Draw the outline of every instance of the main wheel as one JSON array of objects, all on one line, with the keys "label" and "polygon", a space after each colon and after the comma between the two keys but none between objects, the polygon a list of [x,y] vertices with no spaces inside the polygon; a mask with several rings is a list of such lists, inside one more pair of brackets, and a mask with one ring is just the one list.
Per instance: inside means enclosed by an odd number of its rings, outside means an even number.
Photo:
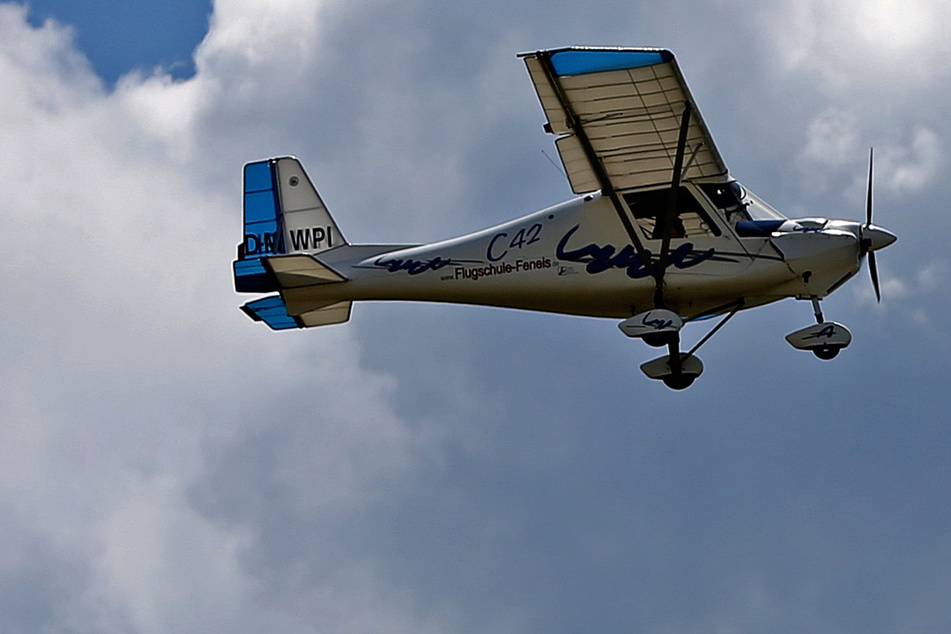
[{"label": "main wheel", "polygon": [[646,344],[652,347],[658,348],[667,346],[673,339],[677,333],[651,333],[643,335],[642,339]]},{"label": "main wheel", "polygon": [[662,379],[665,385],[669,388],[675,390],[682,390],[691,386],[696,378],[696,375],[680,374],[667,376]]},{"label": "main wheel", "polygon": [[826,346],[820,348],[816,348],[812,350],[815,355],[820,359],[825,360],[830,360],[836,357],[841,349],[840,347]]}]

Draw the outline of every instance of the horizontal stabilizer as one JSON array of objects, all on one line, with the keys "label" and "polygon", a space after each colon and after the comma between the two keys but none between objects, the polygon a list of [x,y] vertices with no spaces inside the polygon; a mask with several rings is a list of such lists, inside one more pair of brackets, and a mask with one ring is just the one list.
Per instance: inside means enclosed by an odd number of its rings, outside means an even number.
[{"label": "horizontal stabilizer", "polygon": [[302,314],[297,318],[307,327],[312,327],[344,323],[348,321],[350,317],[352,301],[342,301]]},{"label": "horizontal stabilizer", "polygon": [[291,316],[281,296],[275,295],[250,302],[242,306],[243,311],[256,321],[263,321],[274,330],[284,330],[296,328],[304,328],[348,322],[351,312],[352,302],[348,301],[335,302],[309,311],[297,316]]},{"label": "horizontal stabilizer", "polygon": [[263,321],[274,330],[282,330],[302,327],[295,318],[288,315],[285,304],[279,295],[274,295],[247,303],[240,308],[255,321]]},{"label": "horizontal stabilizer", "polygon": [[300,254],[301,255],[277,256],[269,257],[263,259],[264,266],[277,281],[280,289],[295,288],[320,284],[346,282],[346,278],[312,256]]}]

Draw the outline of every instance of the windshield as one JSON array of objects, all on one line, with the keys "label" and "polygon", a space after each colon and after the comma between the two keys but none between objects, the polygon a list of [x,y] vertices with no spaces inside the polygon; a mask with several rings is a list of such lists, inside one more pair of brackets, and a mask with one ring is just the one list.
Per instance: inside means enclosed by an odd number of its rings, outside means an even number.
[{"label": "windshield", "polygon": [[736,180],[725,183],[715,183],[699,184],[701,188],[715,206],[723,210],[731,223],[748,220],[785,220],[785,217],[760,198],[740,185]]},{"label": "windshield", "polygon": [[745,195],[744,202],[746,205],[746,211],[752,220],[784,220],[787,218],[760,198],[748,190],[744,190]]}]

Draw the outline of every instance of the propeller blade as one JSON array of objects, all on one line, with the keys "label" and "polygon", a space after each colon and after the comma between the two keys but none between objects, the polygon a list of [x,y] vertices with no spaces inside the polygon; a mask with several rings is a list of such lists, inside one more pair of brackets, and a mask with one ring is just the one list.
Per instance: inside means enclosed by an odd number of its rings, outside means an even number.
[{"label": "propeller blade", "polygon": [[870,226],[872,223],[872,206],[873,178],[873,153],[874,149],[873,146],[870,150],[869,164],[868,185],[867,193],[866,216],[866,226]]},{"label": "propeller blade", "polygon": [[877,302],[881,303],[881,294],[880,285],[876,261],[874,251],[871,250],[872,242],[872,237],[863,235],[867,231],[871,233],[872,224],[873,202],[873,168],[874,148],[870,146],[869,161],[869,167],[866,204],[866,223],[864,227],[860,228],[860,246],[862,255],[867,255],[870,275],[874,290]]},{"label": "propeller blade", "polygon": [[869,251],[867,255],[870,274],[876,297],[878,303],[881,303],[881,294],[875,255],[874,251]]}]

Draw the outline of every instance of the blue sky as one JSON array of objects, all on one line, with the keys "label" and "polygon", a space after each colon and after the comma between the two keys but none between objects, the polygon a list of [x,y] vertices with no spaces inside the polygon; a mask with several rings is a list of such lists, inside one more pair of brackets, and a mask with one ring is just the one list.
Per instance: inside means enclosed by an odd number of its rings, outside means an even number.
[{"label": "blue sky", "polygon": [[[448,3],[221,0],[203,3],[119,9],[97,3],[0,4],[0,137],[3,141],[0,229],[7,246],[0,282],[8,307],[0,321],[0,611],[10,632],[635,632],[654,633],[945,632],[950,627],[949,369],[947,201],[950,10],[940,1],[732,2]],[[240,170],[244,162],[287,153],[301,158],[345,234],[353,243],[433,240],[488,226],[566,199],[570,189],[542,153],[554,151],[518,52],[568,44],[662,46],[673,49],[731,173],[787,215],[862,218],[868,146],[876,147],[876,220],[900,237],[878,260],[885,300],[877,306],[864,271],[823,304],[827,317],[849,325],[855,342],[831,364],[791,349],[782,337],[812,322],[811,306],[792,300],[741,314],[703,348],[705,375],[681,394],[644,379],[637,366],[657,353],[622,336],[613,321],[440,305],[358,303],[347,326],[275,334],[241,314],[229,271],[240,236]]]},{"label": "blue sky", "polygon": [[212,3],[193,0],[174,0],[160,3],[135,1],[119,2],[112,0],[88,0],[81,2],[71,2],[67,0],[34,0],[30,2],[29,22],[37,27],[49,18],[73,27],[76,45],[90,61],[95,72],[111,85],[122,75],[136,68],[150,73],[157,66],[163,67],[174,77],[180,79],[189,77],[194,73],[193,52],[207,31]]}]

